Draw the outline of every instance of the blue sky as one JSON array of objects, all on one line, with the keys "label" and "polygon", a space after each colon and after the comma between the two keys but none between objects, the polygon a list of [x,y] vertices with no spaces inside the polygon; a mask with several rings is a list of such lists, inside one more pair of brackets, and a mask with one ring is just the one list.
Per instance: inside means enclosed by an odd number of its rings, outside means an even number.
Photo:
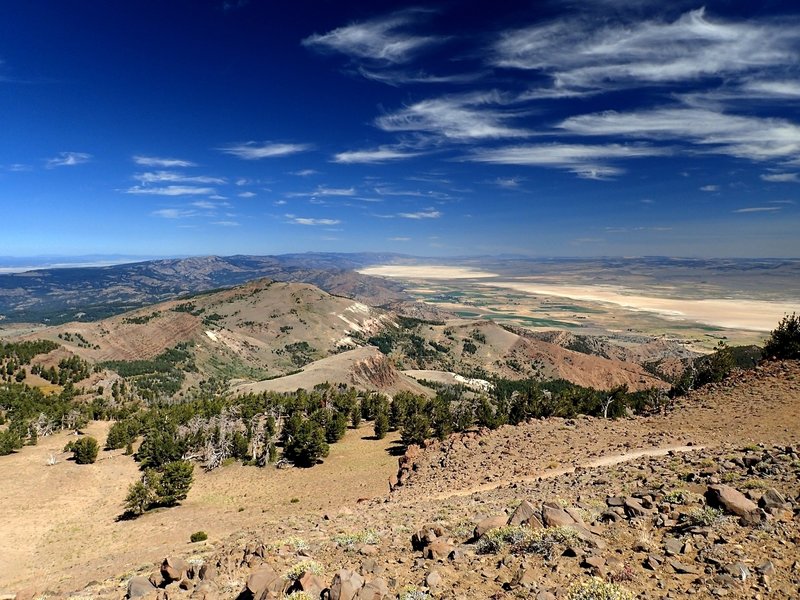
[{"label": "blue sky", "polygon": [[392,251],[423,255],[518,253],[543,256],[638,255],[800,257],[800,10],[794,2],[669,2],[641,0],[455,1],[417,4],[389,2],[210,0],[111,2],[25,0],[0,3],[0,256],[123,254],[163,256],[311,251]]}]

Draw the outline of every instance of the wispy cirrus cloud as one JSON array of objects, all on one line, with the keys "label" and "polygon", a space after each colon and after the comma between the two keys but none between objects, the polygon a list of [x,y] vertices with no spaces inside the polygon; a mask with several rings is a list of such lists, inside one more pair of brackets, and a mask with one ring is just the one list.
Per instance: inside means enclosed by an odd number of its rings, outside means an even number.
[{"label": "wispy cirrus cloud", "polygon": [[616,159],[629,159],[667,155],[668,149],[645,145],[600,144],[594,145],[548,143],[550,144],[534,144],[482,149],[475,150],[463,159],[472,162],[526,166],[553,167],[568,170],[582,178],[595,179],[605,179],[624,173],[623,169],[610,165],[608,161]]},{"label": "wispy cirrus cloud", "polygon": [[769,212],[773,212],[782,210],[782,207],[778,206],[760,206],[758,207],[749,207],[737,209],[732,211],[734,213],[750,213]]},{"label": "wispy cirrus cloud", "polygon": [[212,221],[211,224],[222,227],[237,227],[241,225],[239,222],[232,220],[222,220],[218,221]]},{"label": "wispy cirrus cloud", "polygon": [[222,208],[226,208],[231,206],[229,202],[223,201],[201,200],[196,200],[191,203],[192,206],[197,208],[202,209],[209,211],[213,211]]},{"label": "wispy cirrus cloud", "polygon": [[287,218],[289,223],[294,224],[310,226],[330,226],[340,224],[341,220],[337,219],[321,218],[301,217],[291,214],[286,214],[284,218]]},{"label": "wispy cirrus cloud", "polygon": [[335,29],[325,34],[314,34],[301,41],[302,45],[319,51],[328,52],[332,51],[344,54],[352,58],[372,62],[395,64],[408,62],[422,49],[440,41],[437,37],[419,35],[410,30],[417,21],[417,17],[423,12],[418,10],[408,10],[384,17],[355,23]]},{"label": "wispy cirrus cloud", "polygon": [[159,168],[176,168],[193,167],[197,166],[195,163],[187,160],[172,158],[166,158],[140,155],[136,155],[131,158],[137,164],[143,166]]},{"label": "wispy cirrus cloud", "polygon": [[197,211],[188,209],[172,208],[165,208],[161,209],[155,210],[150,213],[153,216],[168,219],[179,219],[197,216]]},{"label": "wispy cirrus cloud", "polygon": [[800,182],[800,174],[793,172],[777,172],[775,173],[763,174],[759,177],[764,181],[773,182],[791,183]]},{"label": "wispy cirrus cloud", "polygon": [[232,144],[218,148],[222,152],[246,160],[257,160],[267,158],[273,158],[287,156],[307,151],[312,149],[311,144],[259,142],[250,141],[242,143]]},{"label": "wispy cirrus cloud", "polygon": [[571,133],[587,136],[617,136],[653,140],[683,141],[704,147],[704,151],[724,154],[756,161],[794,158],[800,153],[800,126],[786,119],[735,115],[705,108],[681,107],[668,107],[629,112],[609,111],[576,116],[564,120],[558,127]]},{"label": "wispy cirrus cloud", "polygon": [[175,185],[170,185],[168,186],[155,187],[133,186],[124,192],[130,194],[149,195],[170,196],[210,195],[215,194],[214,188],[206,187]]},{"label": "wispy cirrus cloud", "polygon": [[157,171],[153,172],[145,172],[136,174],[132,177],[143,184],[156,183],[165,183],[169,182],[176,183],[218,184],[223,184],[227,181],[223,178],[206,176],[190,176],[179,172],[171,171]]},{"label": "wispy cirrus cloud", "polygon": [[333,158],[333,162],[344,164],[377,164],[394,161],[407,159],[419,156],[423,153],[411,151],[389,146],[381,146],[377,148],[369,150],[347,151],[336,154]]},{"label": "wispy cirrus cloud", "polygon": [[64,166],[74,166],[86,163],[90,161],[92,157],[91,154],[80,152],[60,152],[57,156],[46,160],[45,165],[48,168],[52,168]]},{"label": "wispy cirrus cloud", "polygon": [[415,220],[429,219],[433,219],[440,218],[444,214],[437,210],[431,209],[421,210],[423,211],[411,212],[399,212],[396,216],[403,218]]},{"label": "wispy cirrus cloud", "polygon": [[377,127],[388,132],[415,132],[431,135],[451,141],[470,141],[527,137],[533,134],[529,130],[507,124],[517,115],[507,110],[499,110],[497,106],[504,103],[502,95],[496,92],[487,92],[433,98],[415,103],[395,112],[378,117],[375,121]]},{"label": "wispy cirrus cloud", "polygon": [[367,69],[362,67],[359,72],[363,77],[393,86],[398,86],[410,84],[464,84],[473,82],[481,78],[484,74],[479,72],[473,73],[464,73],[448,75],[434,75],[421,71],[397,70],[375,70]]},{"label": "wispy cirrus cloud", "polygon": [[743,77],[794,62],[800,35],[797,19],[766,20],[752,19],[734,22],[709,17],[703,7],[686,13],[672,22],[654,20],[618,22],[599,27],[596,19],[587,18],[563,19],[503,33],[493,46],[492,64],[499,67],[537,71],[551,78],[553,89],[591,92],[600,89],[611,89],[650,84],[663,84],[719,77]]},{"label": "wispy cirrus cloud", "polygon": [[721,186],[713,184],[710,184],[699,187],[700,191],[707,192],[715,192],[719,191],[720,187]]}]

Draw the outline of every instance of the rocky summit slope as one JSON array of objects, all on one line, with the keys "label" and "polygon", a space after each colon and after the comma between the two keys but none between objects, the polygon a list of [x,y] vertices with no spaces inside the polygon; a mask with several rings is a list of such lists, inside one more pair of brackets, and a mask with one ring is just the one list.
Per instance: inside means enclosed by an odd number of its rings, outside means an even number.
[{"label": "rocky summit slope", "polygon": [[[725,598],[796,599],[800,582],[800,366],[797,362],[772,363],[695,392],[658,415],[613,421],[599,419],[545,420],[492,431],[475,431],[410,449],[399,460],[401,481],[393,481],[394,491],[321,513],[312,511],[242,531],[227,540],[195,544],[156,563],[143,564],[128,573],[93,583],[71,597],[200,599],[229,598],[329,598],[333,599],[522,598],[549,600]],[[22,600],[43,592],[32,588],[17,597]]]}]

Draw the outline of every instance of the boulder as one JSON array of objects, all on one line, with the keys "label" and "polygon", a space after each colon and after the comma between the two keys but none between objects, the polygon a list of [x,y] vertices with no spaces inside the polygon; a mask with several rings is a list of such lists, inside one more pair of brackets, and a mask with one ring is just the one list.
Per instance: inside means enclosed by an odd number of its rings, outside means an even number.
[{"label": "boulder", "polygon": [[624,506],[625,514],[631,518],[638,518],[647,516],[650,511],[643,507],[642,503],[638,499],[631,497],[625,499]]},{"label": "boulder", "polygon": [[265,564],[254,571],[248,578],[246,584],[246,590],[251,596],[255,600],[265,599],[274,596],[278,597],[282,594],[284,586],[284,579],[270,566]]},{"label": "boulder", "polygon": [[157,589],[151,582],[148,577],[142,576],[135,576],[129,580],[127,588],[127,598],[130,599],[142,597],[156,590]]},{"label": "boulder", "polygon": [[433,594],[437,595],[440,593],[443,580],[440,574],[436,571],[431,571],[426,577],[425,581],[427,586]]},{"label": "boulder", "polygon": [[331,600],[354,600],[359,591],[363,588],[366,580],[357,573],[347,569],[342,569],[336,573],[330,588],[329,596]]},{"label": "boulder", "polygon": [[774,488],[769,488],[761,497],[758,502],[758,505],[766,510],[783,509],[789,507],[784,496]]},{"label": "boulder", "polygon": [[371,581],[369,581],[357,592],[355,600],[384,600],[392,596],[389,587],[384,580],[379,577],[377,577]]},{"label": "boulder", "polygon": [[376,578],[370,581],[369,581],[360,589],[355,598],[355,600],[384,600],[390,598],[391,594],[387,584],[382,578]]},{"label": "boulder", "polygon": [[477,540],[487,532],[504,526],[507,524],[508,518],[504,515],[500,515],[491,517],[481,520],[476,526],[473,533],[473,537]]},{"label": "boulder", "polygon": [[411,543],[414,550],[421,550],[423,549],[435,540],[446,535],[444,528],[436,524],[428,524],[424,525],[412,535]]},{"label": "boulder", "polygon": [[193,600],[219,600],[220,598],[219,591],[215,585],[208,581],[204,581],[195,587],[190,597]]},{"label": "boulder", "polygon": [[305,592],[313,598],[319,598],[323,591],[327,588],[327,584],[319,576],[309,572],[301,574],[301,577],[296,580],[290,589],[289,593],[297,591]]},{"label": "boulder", "polygon": [[752,524],[757,523],[761,520],[757,505],[747,498],[737,490],[727,485],[721,484],[709,486],[705,495],[710,504],[721,507],[726,511],[740,517],[744,522]]},{"label": "boulder", "polygon": [[569,526],[577,523],[573,517],[568,513],[558,504],[554,502],[545,502],[542,506],[542,522],[547,527]]},{"label": "boulder", "polygon": [[160,568],[161,574],[165,582],[168,584],[174,581],[179,581],[184,578],[189,568],[189,564],[185,561],[179,558],[168,557],[163,560]]},{"label": "boulder", "polygon": [[451,554],[456,550],[454,546],[444,540],[438,539],[435,540],[425,548],[423,556],[427,559],[440,560],[445,560],[449,558]]},{"label": "boulder", "polygon": [[530,502],[524,499],[508,519],[507,524],[512,526],[527,525],[531,527],[537,527],[541,528],[542,524],[538,516],[538,512]]}]

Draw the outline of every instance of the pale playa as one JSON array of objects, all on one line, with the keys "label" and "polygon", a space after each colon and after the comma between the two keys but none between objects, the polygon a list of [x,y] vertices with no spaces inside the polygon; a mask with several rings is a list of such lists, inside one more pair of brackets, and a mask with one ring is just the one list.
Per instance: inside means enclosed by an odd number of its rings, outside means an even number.
[{"label": "pale playa", "polygon": [[[654,313],[669,319],[691,321],[726,328],[770,332],[784,315],[798,311],[800,306],[786,302],[722,298],[690,299],[657,297],[644,295],[640,291],[611,286],[571,285],[555,285],[518,279],[513,281],[501,281],[483,282],[479,285],[510,289],[532,295],[544,295],[611,304],[628,310]],[[397,278],[438,280],[451,279],[487,279],[498,275],[463,267],[386,265],[367,268],[360,271],[365,274]]]},{"label": "pale playa", "polygon": [[498,282],[490,284],[481,284],[512,289],[527,293],[569,298],[577,300],[614,304],[630,310],[652,312],[671,319],[693,321],[725,328],[770,331],[784,315],[797,310],[798,306],[787,303],[751,300],[713,298],[697,300],[692,299],[662,298],[625,294],[618,288],[602,286],[561,286],[535,283],[515,282]]},{"label": "pale playa", "polygon": [[377,276],[413,279],[440,279],[444,280],[457,279],[491,278],[498,276],[494,273],[474,270],[466,267],[456,267],[432,265],[428,266],[392,265],[383,265],[364,268],[357,271],[362,274]]}]

